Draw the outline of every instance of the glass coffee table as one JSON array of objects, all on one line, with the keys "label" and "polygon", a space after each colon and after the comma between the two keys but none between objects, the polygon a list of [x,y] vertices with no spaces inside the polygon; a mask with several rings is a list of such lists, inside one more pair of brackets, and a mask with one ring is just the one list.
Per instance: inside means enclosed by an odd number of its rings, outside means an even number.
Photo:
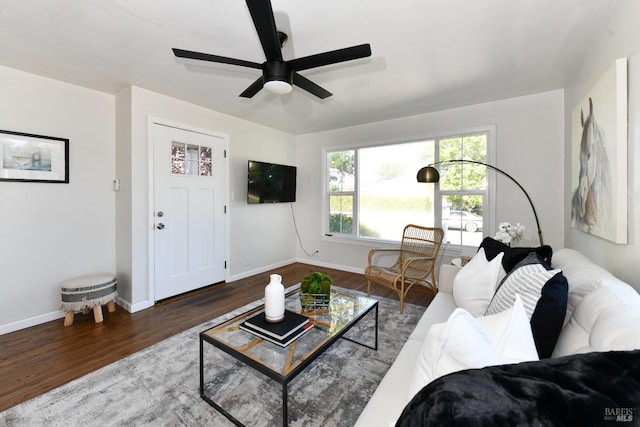
[{"label": "glass coffee table", "polygon": [[[287,294],[285,301],[286,309],[300,313],[308,317],[314,325],[310,330],[287,346],[283,347],[261,338],[240,328],[240,324],[250,317],[264,310],[264,305],[254,308],[231,319],[200,333],[200,393],[202,398],[237,426],[244,425],[211,398],[205,391],[205,363],[204,359],[205,343],[211,344],[246,365],[258,371],[282,385],[282,411],[283,425],[288,426],[288,384],[309,365],[336,341],[341,338],[377,350],[378,342],[378,302],[371,298],[346,291],[333,291],[328,309],[302,310],[299,289]],[[369,313],[375,316],[374,339],[373,345],[344,336],[348,331]],[[206,368],[215,369],[211,365]]]}]

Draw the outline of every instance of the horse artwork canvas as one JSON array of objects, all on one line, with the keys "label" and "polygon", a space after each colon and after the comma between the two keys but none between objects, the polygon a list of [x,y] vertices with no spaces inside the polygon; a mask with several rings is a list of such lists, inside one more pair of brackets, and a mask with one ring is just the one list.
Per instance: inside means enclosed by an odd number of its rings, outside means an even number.
[{"label": "horse artwork canvas", "polygon": [[621,244],[627,243],[627,68],[626,57],[616,61],[613,67],[604,74],[572,112],[572,194],[570,211],[572,226],[584,232]]}]

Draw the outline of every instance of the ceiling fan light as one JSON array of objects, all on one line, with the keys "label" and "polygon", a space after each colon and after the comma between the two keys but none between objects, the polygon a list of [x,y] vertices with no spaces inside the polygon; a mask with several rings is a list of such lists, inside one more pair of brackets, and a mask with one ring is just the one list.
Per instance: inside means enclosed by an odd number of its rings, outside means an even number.
[{"label": "ceiling fan light", "polygon": [[292,85],[287,82],[279,80],[273,80],[265,82],[264,86],[265,89],[270,92],[277,95],[283,95],[288,93],[292,91]]}]

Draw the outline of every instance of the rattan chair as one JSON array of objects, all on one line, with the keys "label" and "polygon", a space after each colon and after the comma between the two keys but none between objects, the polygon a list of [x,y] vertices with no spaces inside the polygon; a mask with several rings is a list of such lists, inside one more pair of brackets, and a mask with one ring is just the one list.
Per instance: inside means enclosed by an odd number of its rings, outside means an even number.
[{"label": "rattan chair", "polygon": [[[368,264],[364,273],[368,283],[367,291],[369,296],[372,283],[384,286],[399,294],[400,306],[400,313],[403,313],[404,299],[410,289],[416,284],[429,287],[435,292],[437,292],[435,269],[438,254],[444,234],[441,228],[426,227],[410,224],[404,228],[400,249],[371,249],[368,255]],[[396,262],[389,266],[377,264],[390,256],[394,257]]]}]

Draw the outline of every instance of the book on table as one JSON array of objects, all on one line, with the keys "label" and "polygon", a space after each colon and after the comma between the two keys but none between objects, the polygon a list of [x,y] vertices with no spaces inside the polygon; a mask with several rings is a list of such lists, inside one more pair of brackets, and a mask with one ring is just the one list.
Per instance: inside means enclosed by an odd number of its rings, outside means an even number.
[{"label": "book on table", "polygon": [[[248,319],[239,326],[249,332],[257,334],[266,338],[277,341],[278,344],[289,343],[291,336],[295,336],[295,339],[310,328],[308,325],[313,325],[306,316],[300,314],[289,310],[285,310],[284,317],[282,321],[274,323],[266,322],[265,312],[260,312]],[[304,329],[306,325],[308,329]]]},{"label": "book on table", "polygon": [[315,326],[312,322],[308,322],[304,324],[300,327],[295,330],[290,334],[284,338],[280,339],[261,332],[261,331],[252,328],[252,326],[244,322],[240,324],[240,328],[258,337],[269,341],[283,347],[287,346],[310,330]]}]

